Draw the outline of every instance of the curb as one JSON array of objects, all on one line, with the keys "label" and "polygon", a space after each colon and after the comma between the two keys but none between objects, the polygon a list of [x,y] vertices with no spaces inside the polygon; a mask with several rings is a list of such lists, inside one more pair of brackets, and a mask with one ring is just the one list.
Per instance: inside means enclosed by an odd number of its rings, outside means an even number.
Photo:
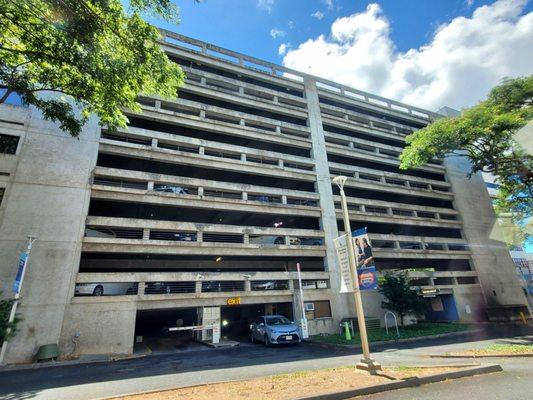
[{"label": "curb", "polygon": [[415,377],[404,380],[383,384],[375,385],[347,391],[330,393],[316,396],[304,397],[298,398],[298,400],[343,400],[352,398],[358,396],[368,395],[388,391],[411,387],[416,387],[426,384],[444,381],[450,379],[454,379],[502,371],[501,365],[496,364],[482,366],[469,368],[464,370],[448,372],[424,377]]},{"label": "curb", "polygon": [[533,353],[528,353],[526,354],[498,354],[476,355],[445,355],[447,354],[441,355],[437,354],[429,355],[430,358],[458,358],[462,359],[471,358],[506,358],[533,357]]},{"label": "curb", "polygon": [[[370,346],[379,345],[391,344],[404,343],[415,342],[430,339],[448,338],[457,336],[461,336],[467,334],[472,334],[479,333],[485,331],[482,329],[473,329],[475,330],[470,330],[458,332],[453,332],[435,335],[422,336],[418,337],[384,341],[369,342]],[[359,344],[338,344],[326,343],[315,341],[308,341],[308,343],[326,348],[335,349],[341,348],[360,349],[362,346]]]}]

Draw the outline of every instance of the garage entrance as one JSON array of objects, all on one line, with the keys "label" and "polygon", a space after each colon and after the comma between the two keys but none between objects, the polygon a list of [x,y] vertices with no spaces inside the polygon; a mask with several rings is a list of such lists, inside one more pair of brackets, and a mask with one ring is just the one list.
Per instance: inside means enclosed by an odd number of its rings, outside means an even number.
[{"label": "garage entrance", "polygon": [[196,325],[197,319],[197,313],[196,308],[189,308],[185,309],[169,309],[141,310],[137,311],[135,331],[135,342],[134,347],[137,352],[149,351],[156,352],[165,352],[181,350],[194,344],[193,339],[193,333],[190,331],[183,331],[171,332],[167,329],[171,327]]},{"label": "garage entrance", "polygon": [[291,302],[285,303],[277,303],[246,305],[238,305],[221,307],[221,339],[239,341],[248,341],[250,333],[250,325],[256,317],[263,315],[283,315],[292,321],[293,317],[293,307]]}]

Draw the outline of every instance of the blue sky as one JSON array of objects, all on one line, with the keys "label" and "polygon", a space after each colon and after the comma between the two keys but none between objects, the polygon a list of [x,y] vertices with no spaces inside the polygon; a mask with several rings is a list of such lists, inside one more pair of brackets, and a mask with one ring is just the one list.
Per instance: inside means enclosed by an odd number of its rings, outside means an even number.
[{"label": "blue sky", "polygon": [[[280,63],[282,58],[278,54],[278,49],[281,43],[289,42],[296,45],[320,34],[328,34],[332,23],[337,18],[364,11],[369,3],[378,3],[391,22],[392,30],[392,38],[399,51],[403,51],[421,46],[430,40],[436,28],[441,24],[449,21],[458,16],[470,16],[477,7],[494,1],[475,0],[470,3],[464,0],[392,0],[372,1],[350,0],[335,0],[331,2],[332,6],[328,8],[328,2],[324,0],[276,0],[272,2],[253,0],[205,0],[198,4],[190,0],[174,2],[179,6],[181,22],[178,26],[154,20],[156,25],[233,50],[252,55],[273,62]],[[286,34],[273,39],[270,33],[273,28],[282,31]],[[311,16],[317,11],[323,14],[322,20]],[[531,4],[527,4],[526,10],[531,12]]]},{"label": "blue sky", "polygon": [[459,109],[473,105],[483,99],[489,90],[505,77],[515,77],[533,73],[533,53],[530,48],[533,37],[533,8],[529,0],[374,0],[204,0],[199,4],[188,0],[174,2],[181,8],[181,24],[172,26],[162,21],[151,20],[155,25],[230,49],[336,81],[360,89],[435,111],[444,105]]}]

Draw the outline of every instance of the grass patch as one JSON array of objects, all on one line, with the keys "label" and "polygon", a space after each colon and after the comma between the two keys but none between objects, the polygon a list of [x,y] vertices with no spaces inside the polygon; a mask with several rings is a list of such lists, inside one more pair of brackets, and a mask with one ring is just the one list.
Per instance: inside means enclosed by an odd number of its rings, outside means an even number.
[{"label": "grass patch", "polygon": [[[418,324],[399,328],[400,338],[401,339],[413,338],[425,336],[432,336],[441,334],[467,331],[473,329],[472,325],[457,323],[420,323]],[[347,344],[345,345],[360,343],[360,337],[357,331],[355,335],[350,341],[345,340],[344,335],[341,336],[337,334],[329,335],[319,335],[311,336],[311,340],[317,342],[333,344]],[[395,328],[389,329],[389,334],[387,334],[385,329],[373,330],[368,331],[368,337],[370,342],[387,341],[393,341],[398,339]]]},{"label": "grass patch", "polygon": [[500,354],[504,355],[523,354],[533,354],[533,344],[493,344],[485,348],[474,350],[468,351],[477,355],[489,355]]}]

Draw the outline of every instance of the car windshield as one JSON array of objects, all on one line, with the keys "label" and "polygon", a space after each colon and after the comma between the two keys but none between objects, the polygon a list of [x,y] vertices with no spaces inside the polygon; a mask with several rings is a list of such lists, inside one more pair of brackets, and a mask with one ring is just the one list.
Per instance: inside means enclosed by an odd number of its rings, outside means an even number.
[{"label": "car windshield", "polygon": [[291,323],[287,318],[283,317],[270,317],[266,319],[267,325],[286,325]]}]

